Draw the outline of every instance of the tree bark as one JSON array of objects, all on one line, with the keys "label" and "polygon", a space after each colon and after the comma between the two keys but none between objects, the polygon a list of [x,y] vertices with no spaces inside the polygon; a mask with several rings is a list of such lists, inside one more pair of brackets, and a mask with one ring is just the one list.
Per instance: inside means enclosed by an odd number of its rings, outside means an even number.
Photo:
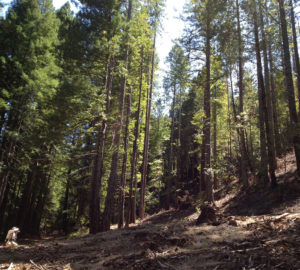
[{"label": "tree bark", "polygon": [[136,198],[135,193],[136,195],[136,189],[134,183],[134,179],[136,175],[137,158],[138,142],[140,123],[141,100],[142,92],[143,80],[143,76],[144,54],[144,50],[142,47],[141,52],[140,72],[139,85],[138,107],[136,114],[136,119],[134,135],[133,149],[132,151],[131,166],[130,183],[129,200],[128,211],[126,223],[126,227],[128,227],[130,223],[135,223],[136,218],[135,217],[135,212]]},{"label": "tree bark", "polygon": [[171,127],[169,145],[168,165],[167,188],[167,209],[169,209],[171,204],[172,187],[173,171],[173,151],[174,138],[175,120],[175,113],[176,93],[176,86],[174,86],[173,91],[173,98],[171,112]]},{"label": "tree bark", "polygon": [[244,84],[243,79],[244,75],[243,60],[242,37],[241,36],[240,15],[239,6],[239,0],[236,0],[237,23],[238,37],[238,59],[239,73],[238,77],[239,95],[240,102],[239,105],[239,110],[241,126],[242,126],[239,130],[240,139],[241,161],[241,180],[244,186],[246,187],[250,184],[248,182],[247,167],[246,146],[245,142],[244,121]]},{"label": "tree bark", "polygon": [[297,169],[298,174],[300,177],[300,131],[297,114],[295,100],[294,88],[292,74],[290,55],[287,28],[286,16],[284,6],[284,0],[277,0],[279,7],[282,36],[283,55],[284,65],[286,92],[288,102],[290,119],[290,123],[294,133],[293,138],[294,149],[296,157]]},{"label": "tree bark", "polygon": [[106,117],[102,121],[101,125],[99,125],[98,129],[96,145],[96,154],[94,158],[93,168],[91,180],[91,187],[90,192],[91,196],[90,203],[90,233],[94,234],[100,231],[100,203],[101,187],[103,171],[103,163],[105,147],[107,130],[107,116],[109,112],[110,108],[110,96],[112,87],[113,73],[112,75],[113,64],[113,60],[110,55],[107,57],[106,74],[105,82],[106,96],[106,106],[105,111]]},{"label": "tree bark", "polygon": [[259,106],[259,118],[260,140],[260,145],[261,161],[260,172],[262,179],[265,184],[269,182],[267,158],[266,141],[265,125],[268,121],[268,116],[266,108],[266,102],[264,82],[262,67],[260,49],[257,16],[256,4],[254,1],[253,14],[254,33],[255,39],[255,49],[256,55],[257,75],[258,84]]},{"label": "tree bark", "polygon": [[274,125],[275,143],[276,152],[275,150],[277,156],[280,156],[282,152],[282,143],[280,137],[279,127],[278,120],[278,108],[276,90],[274,74],[273,55],[271,46],[271,42],[269,42],[268,47],[269,60],[270,70],[271,93],[272,103],[272,109]]},{"label": "tree bark", "polygon": [[[295,62],[296,71],[297,83],[298,97],[299,107],[300,105],[300,69],[299,54],[298,50],[297,37],[295,20],[295,16],[294,12],[293,1],[291,0],[289,1],[290,9],[291,22],[293,37],[294,56]],[[299,110],[299,115],[300,113],[300,108]]]},{"label": "tree bark", "polygon": [[232,138],[231,120],[230,103],[230,93],[228,79],[227,77],[227,83],[226,81],[227,89],[227,120],[229,133],[228,150],[228,155],[230,160],[232,160],[232,141],[231,136]]},{"label": "tree bark", "polygon": [[62,225],[64,233],[67,235],[69,231],[69,221],[68,212],[67,212],[69,208],[69,195],[71,176],[70,177],[71,172],[71,168],[70,170],[69,168],[67,176],[67,181],[66,186],[64,199],[63,206],[63,220]]},{"label": "tree bark", "polygon": [[213,174],[214,178],[214,188],[216,189],[218,188],[218,184],[216,171],[217,167],[217,105],[216,101],[217,97],[216,92],[217,94],[217,89],[218,88],[214,87],[214,96],[212,112],[213,112],[213,154],[214,170]]},{"label": "tree bark", "polygon": [[206,43],[205,47],[206,65],[205,64],[206,70],[206,83],[204,91],[204,110],[205,118],[204,122],[203,141],[205,152],[204,150],[205,170],[206,170],[205,174],[206,196],[206,200],[210,203],[214,203],[213,186],[211,180],[211,175],[210,171],[211,167],[211,146],[210,142],[211,132],[211,92],[210,94],[211,81],[210,83],[211,77],[210,69],[211,67],[211,38],[210,23],[211,23],[209,19],[207,19],[206,26]]},{"label": "tree bark", "polygon": [[143,159],[142,172],[141,187],[140,196],[140,200],[139,215],[141,219],[143,219],[145,214],[145,203],[146,181],[147,174],[148,160],[149,141],[150,125],[150,118],[151,114],[152,98],[153,87],[154,71],[155,59],[156,37],[157,33],[155,28],[153,45],[152,52],[151,74],[150,83],[149,98],[148,102],[148,106],[146,114],[145,136],[144,143]]},{"label": "tree bark", "polygon": [[[42,184],[38,199],[34,212],[32,225],[30,227],[28,232],[32,233],[31,234],[40,236],[40,226],[46,201],[49,191],[49,186],[51,178],[51,170],[50,168],[48,173],[44,173],[42,177],[43,181],[40,183]],[[49,167],[50,165],[50,160],[49,162]]]},{"label": "tree bark", "polygon": [[[115,199],[114,197],[116,192],[118,177],[118,164],[120,144],[120,135],[123,125],[124,109],[127,78],[125,74],[124,76],[121,87],[119,105],[119,117],[117,121],[117,124],[115,132],[115,136],[113,142],[114,150],[112,156],[110,176],[109,175],[107,194],[105,204],[105,209],[103,215],[103,220],[101,225],[101,231],[106,231],[110,230],[111,218],[114,212],[114,207]],[[129,45],[129,29],[127,29],[126,40],[127,42],[125,54],[125,58],[124,60],[126,69],[128,68],[129,50],[130,46]],[[129,22],[131,20],[132,4],[132,0],[129,0],[127,21]]]},{"label": "tree bark", "polygon": [[21,203],[19,209],[18,219],[18,223],[21,229],[24,227],[25,220],[28,214],[28,212],[30,204],[30,199],[33,187],[34,182],[36,177],[37,171],[37,164],[35,160],[33,163],[33,164],[28,172],[27,179],[22,196]]},{"label": "tree bark", "polygon": [[118,228],[123,228],[125,219],[125,215],[124,211],[125,205],[125,195],[126,181],[127,163],[129,136],[129,126],[131,110],[131,100],[132,90],[130,87],[127,98],[127,110],[126,123],[124,141],[124,153],[123,160],[121,177],[120,196],[119,215],[119,219]]},{"label": "tree bark", "polygon": [[275,145],[274,130],[274,126],[272,110],[272,104],[270,86],[270,77],[268,63],[267,47],[267,43],[265,31],[264,26],[264,18],[262,8],[262,3],[259,4],[260,18],[260,26],[262,37],[262,42],[261,42],[263,53],[264,64],[265,84],[264,83],[265,91],[265,100],[264,105],[263,103],[264,108],[266,131],[268,150],[268,155],[269,171],[271,178],[271,186],[274,187],[278,184],[276,179],[275,172],[277,166],[276,162]]},{"label": "tree bark", "polygon": [[178,99],[179,104],[178,123],[178,137],[177,150],[176,173],[175,192],[175,198],[176,208],[178,203],[177,200],[177,191],[179,187],[179,183],[181,179],[181,161],[180,163],[181,157],[181,148],[182,142],[181,144],[182,138],[182,115],[182,90],[180,85],[179,94],[179,101]]},{"label": "tree bark", "polygon": [[[0,163],[3,163],[2,167],[6,167],[4,170],[0,171],[0,175],[1,179],[0,184],[0,208],[4,197],[9,177],[11,173],[11,169],[10,167],[12,163],[15,154],[16,148],[16,142],[14,138],[8,138],[8,134],[4,134],[3,139],[2,146],[1,150]],[[12,125],[11,126],[11,130],[15,130],[18,134],[21,130],[24,116],[24,112],[23,112],[20,117],[16,117],[17,119],[11,121]],[[12,124],[16,122],[16,125]]]}]

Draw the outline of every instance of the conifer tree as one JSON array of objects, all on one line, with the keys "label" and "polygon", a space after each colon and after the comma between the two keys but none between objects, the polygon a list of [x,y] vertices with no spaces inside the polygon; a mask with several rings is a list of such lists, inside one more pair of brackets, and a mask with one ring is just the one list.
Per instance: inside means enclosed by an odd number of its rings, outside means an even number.
[{"label": "conifer tree", "polygon": [[58,24],[51,1],[47,0],[40,1],[34,0],[24,0],[15,2],[9,10],[6,21],[1,26],[4,35],[3,39],[5,48],[2,58],[4,60],[3,77],[5,81],[3,88],[11,94],[7,111],[7,119],[5,125],[5,129],[2,133],[1,156],[1,164],[0,205],[1,205],[11,170],[12,163],[17,150],[17,145],[22,144],[22,137],[26,130],[35,128],[36,131],[42,131],[45,119],[42,117],[47,117],[49,108],[47,106],[49,102],[55,95],[58,84],[57,76],[60,71],[56,63],[55,51],[55,47],[58,42],[57,36]]}]

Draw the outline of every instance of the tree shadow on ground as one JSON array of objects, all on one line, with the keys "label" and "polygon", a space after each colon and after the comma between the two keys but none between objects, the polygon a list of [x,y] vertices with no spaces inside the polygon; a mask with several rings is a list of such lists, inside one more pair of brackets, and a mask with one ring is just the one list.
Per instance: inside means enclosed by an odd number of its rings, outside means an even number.
[{"label": "tree shadow on ground", "polygon": [[184,219],[197,212],[195,208],[196,207],[191,207],[191,208],[184,210],[173,209],[167,210],[162,211],[143,220],[142,224],[159,224],[171,222]]},{"label": "tree shadow on ground", "polygon": [[278,177],[278,186],[272,190],[269,186],[255,185],[247,189],[242,189],[231,199],[227,201],[224,205],[226,209],[224,213],[228,215],[234,215],[249,216],[254,215],[275,214],[275,211],[277,215],[286,208],[294,205],[296,201],[300,198],[300,181],[297,180],[296,173],[292,171]]}]

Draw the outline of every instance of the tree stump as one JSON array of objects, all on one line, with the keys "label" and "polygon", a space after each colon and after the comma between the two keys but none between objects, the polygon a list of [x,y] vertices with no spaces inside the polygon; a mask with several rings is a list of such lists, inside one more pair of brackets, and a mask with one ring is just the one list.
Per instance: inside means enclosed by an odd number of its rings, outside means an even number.
[{"label": "tree stump", "polygon": [[178,196],[177,200],[178,202],[178,206],[179,210],[186,210],[192,207],[193,206],[192,204],[192,200],[190,196],[188,191],[186,189],[184,196],[182,197]]},{"label": "tree stump", "polygon": [[198,218],[196,222],[196,225],[201,225],[199,224],[206,223],[211,224],[216,226],[220,224],[220,222],[217,222],[215,211],[213,208],[213,207],[205,205],[201,207],[201,213]]}]

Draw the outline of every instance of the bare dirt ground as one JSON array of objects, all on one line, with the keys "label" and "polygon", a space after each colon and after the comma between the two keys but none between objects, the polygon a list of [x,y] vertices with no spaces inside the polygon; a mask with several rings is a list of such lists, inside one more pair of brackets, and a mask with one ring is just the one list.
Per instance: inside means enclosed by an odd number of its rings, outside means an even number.
[{"label": "bare dirt ground", "polygon": [[116,230],[72,239],[54,238],[24,242],[16,248],[0,248],[0,269],[38,269],[42,270],[59,269],[72,269],[76,270],[93,269],[173,269],[183,270],[196,269],[220,270],[229,269],[253,270],[260,269],[296,269],[300,270],[300,183],[294,172],[294,166],[290,166],[285,173],[279,168],[277,175],[280,181],[279,186],[274,191],[264,188],[251,188],[243,191],[238,189],[216,202],[217,208],[217,217],[221,224],[217,226],[205,224],[198,226],[194,225],[199,215],[195,209],[163,211],[147,218],[141,223],[128,229]]}]

